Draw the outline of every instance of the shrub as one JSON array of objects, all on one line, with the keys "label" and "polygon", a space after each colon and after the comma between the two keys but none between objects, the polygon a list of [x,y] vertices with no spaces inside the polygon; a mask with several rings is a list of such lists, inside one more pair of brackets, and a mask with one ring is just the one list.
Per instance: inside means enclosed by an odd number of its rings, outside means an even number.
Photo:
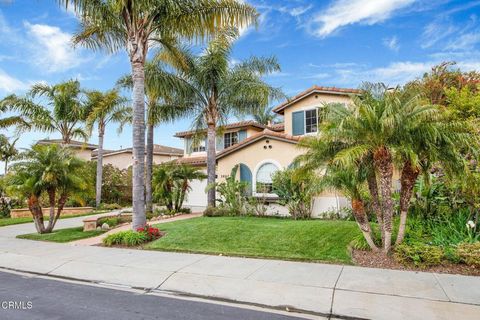
[{"label": "shrub", "polygon": [[420,243],[414,244],[403,244],[395,246],[395,253],[394,255],[396,260],[403,264],[413,263],[415,266],[424,267],[432,266],[441,264],[442,261],[445,255],[443,250],[441,247],[424,244]]},{"label": "shrub", "polygon": [[460,261],[466,263],[464,264],[480,267],[480,242],[475,242],[477,243],[464,243],[459,245],[456,252],[457,252]]},{"label": "shrub", "polygon": [[108,204],[102,204],[100,207],[101,210],[117,210],[122,208],[123,207],[116,203],[112,203]]},{"label": "shrub", "polygon": [[121,223],[121,218],[119,217],[103,217],[105,218],[101,218],[97,219],[97,227],[102,226],[105,222],[111,228],[116,226]]},{"label": "shrub", "polygon": [[238,164],[232,168],[229,178],[228,176],[224,182],[218,183],[213,186],[209,186],[209,188],[214,187],[220,196],[216,201],[219,203],[219,208],[223,208],[229,211],[229,215],[234,216],[243,215],[247,214],[247,203],[248,183],[243,181],[239,181],[236,179],[238,168]]},{"label": "shrub", "polygon": [[103,243],[105,246],[122,245],[131,247],[140,245],[148,241],[147,236],[144,232],[137,232],[130,230],[126,231],[122,231],[109,235],[103,239]]},{"label": "shrub", "polygon": [[154,227],[148,226],[148,225],[143,228],[141,228],[137,229],[137,232],[142,233],[146,236],[147,241],[152,241],[161,237],[161,234],[159,229]]},{"label": "shrub", "polygon": [[287,206],[290,214],[295,219],[306,219],[310,218],[312,209],[313,198],[318,191],[315,181],[315,176],[311,174],[302,174],[295,169],[287,169],[282,171],[278,171],[272,176],[273,184],[273,192],[280,197],[280,203]]},{"label": "shrub", "polygon": [[229,209],[228,209],[224,207],[213,207],[209,206],[203,213],[204,216],[209,217],[217,217],[230,216],[232,215]]}]

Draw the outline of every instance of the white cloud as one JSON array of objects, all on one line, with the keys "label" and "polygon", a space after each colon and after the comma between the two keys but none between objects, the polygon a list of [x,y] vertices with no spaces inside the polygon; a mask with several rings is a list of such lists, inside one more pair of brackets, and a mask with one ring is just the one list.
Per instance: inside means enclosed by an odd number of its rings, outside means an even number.
[{"label": "white cloud", "polygon": [[473,49],[479,42],[480,44],[480,32],[476,30],[476,32],[467,33],[463,34],[458,37],[454,38],[446,47],[446,49],[457,50],[468,50]]},{"label": "white cloud", "polygon": [[31,40],[30,46],[33,56],[33,63],[39,67],[43,68],[50,73],[59,72],[74,68],[85,62],[85,59],[80,56],[79,52],[73,48],[71,40],[72,35],[61,30],[57,27],[44,24],[31,24],[28,22],[24,22],[24,25]]},{"label": "white cloud", "polygon": [[396,36],[392,36],[394,37],[388,38],[383,39],[383,44],[388,48],[393,51],[397,52],[399,50],[400,46],[398,42],[398,38]]},{"label": "white cloud", "polygon": [[5,92],[8,93],[12,93],[21,90],[26,90],[29,86],[28,84],[22,81],[11,76],[1,69],[0,70],[0,90]]},{"label": "white cloud", "polygon": [[394,12],[412,4],[417,0],[335,0],[327,9],[316,15],[313,20],[313,24],[309,26],[310,32],[319,37],[323,38],[331,34],[341,27],[357,23],[372,25],[384,21],[392,16]]}]

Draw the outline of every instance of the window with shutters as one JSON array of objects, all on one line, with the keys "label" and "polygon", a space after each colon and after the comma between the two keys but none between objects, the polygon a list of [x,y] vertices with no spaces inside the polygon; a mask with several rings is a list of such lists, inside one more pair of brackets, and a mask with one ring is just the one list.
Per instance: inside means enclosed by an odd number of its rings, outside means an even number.
[{"label": "window with shutters", "polygon": [[229,132],[224,134],[224,148],[227,148],[233,145],[238,143],[238,132]]},{"label": "window with shutters", "polygon": [[317,133],[318,131],[318,122],[317,109],[314,109],[310,110],[306,110],[305,113],[305,131],[307,134],[310,133]]},{"label": "window with shutters", "polygon": [[205,144],[205,140],[201,140],[203,141],[198,142],[198,144],[193,144],[192,147],[192,152],[205,152],[206,150]]}]

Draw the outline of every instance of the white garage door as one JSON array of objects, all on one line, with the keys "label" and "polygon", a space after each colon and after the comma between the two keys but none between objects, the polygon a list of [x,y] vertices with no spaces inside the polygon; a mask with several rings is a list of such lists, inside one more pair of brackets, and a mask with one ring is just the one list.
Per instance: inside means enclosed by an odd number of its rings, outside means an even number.
[{"label": "white garage door", "polygon": [[202,181],[197,180],[191,181],[191,191],[187,194],[187,198],[184,204],[187,208],[188,207],[192,208],[192,211],[202,210],[206,208],[207,204],[207,195],[206,191],[207,183],[206,179]]}]

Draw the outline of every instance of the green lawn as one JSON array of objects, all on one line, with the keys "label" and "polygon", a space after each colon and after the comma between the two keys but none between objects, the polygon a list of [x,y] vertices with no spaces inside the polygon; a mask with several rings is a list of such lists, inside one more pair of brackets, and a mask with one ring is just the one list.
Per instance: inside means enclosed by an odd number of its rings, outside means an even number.
[{"label": "green lawn", "polygon": [[63,243],[92,237],[97,236],[105,232],[106,231],[98,231],[96,230],[83,232],[83,227],[76,227],[74,228],[68,228],[55,230],[51,233],[45,234],[32,233],[28,234],[18,235],[17,238],[25,239],[46,241],[57,242]]},{"label": "green lawn", "polygon": [[295,260],[324,261],[344,263],[351,263],[351,258],[347,249],[348,244],[360,233],[355,223],[351,221],[323,221],[319,220],[297,221],[287,219],[244,217],[217,217],[213,218],[202,217],[156,225],[160,230],[166,232],[165,236],[147,245],[147,249],[155,250],[174,251],[220,254],[236,256],[262,257]]},{"label": "green lawn", "polygon": [[[18,224],[33,222],[33,218],[31,217],[23,217],[21,218],[0,218],[0,227]],[[80,217],[98,214],[110,212],[109,210],[97,210],[99,211],[94,211],[87,213],[79,215],[73,216],[61,216],[60,219],[66,219]],[[50,219],[47,217],[45,217],[45,221],[47,221]]]}]

